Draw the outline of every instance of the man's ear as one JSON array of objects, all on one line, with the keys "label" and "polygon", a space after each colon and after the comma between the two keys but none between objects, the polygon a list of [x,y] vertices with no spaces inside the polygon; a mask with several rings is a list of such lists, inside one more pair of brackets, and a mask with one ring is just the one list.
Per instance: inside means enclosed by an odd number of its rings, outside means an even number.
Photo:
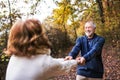
[{"label": "man's ear", "polygon": [[96,27],[93,28],[96,29]]}]

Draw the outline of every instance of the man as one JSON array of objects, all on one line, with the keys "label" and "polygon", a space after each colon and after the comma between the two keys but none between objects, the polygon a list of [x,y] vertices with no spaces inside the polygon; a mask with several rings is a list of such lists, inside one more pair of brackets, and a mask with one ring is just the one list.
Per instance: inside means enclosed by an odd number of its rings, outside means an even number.
[{"label": "man", "polygon": [[[103,75],[104,71],[102,60],[102,55],[101,57],[102,52],[102,48],[105,42],[105,39],[104,38],[99,36],[96,34],[95,33],[96,25],[92,22],[94,21],[89,21],[85,23],[85,27],[84,28],[85,32],[85,36],[80,37],[76,40],[76,44],[75,45],[69,54],[70,55],[66,57],[65,60],[69,60],[77,58],[75,59],[79,60],[79,63],[77,67],[77,73],[76,80],[102,80]],[[80,51],[81,55],[80,57],[77,57]]]}]

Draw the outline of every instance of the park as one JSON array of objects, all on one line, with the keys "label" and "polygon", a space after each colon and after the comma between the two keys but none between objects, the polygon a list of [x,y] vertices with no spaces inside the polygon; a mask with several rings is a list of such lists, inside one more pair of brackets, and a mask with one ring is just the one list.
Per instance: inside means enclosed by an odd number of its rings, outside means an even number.
[{"label": "park", "polygon": [[[120,0],[48,0],[0,0],[0,80],[5,80],[7,66],[10,59],[10,56],[8,56],[2,51],[6,50],[9,37],[9,32],[12,26],[16,21],[21,19],[24,20],[27,18],[36,18],[41,21],[42,26],[45,27],[46,33],[45,33],[52,44],[51,52],[51,56],[55,58],[65,58],[70,52],[75,44],[76,40],[80,37],[84,35],[84,24],[88,21],[94,21],[96,25],[96,29],[95,33],[105,38],[105,43],[102,50],[102,59],[104,67],[104,71],[103,80],[119,80],[120,78]],[[51,80],[75,80],[76,76],[76,67],[74,67],[67,75],[62,75],[56,76]]]}]

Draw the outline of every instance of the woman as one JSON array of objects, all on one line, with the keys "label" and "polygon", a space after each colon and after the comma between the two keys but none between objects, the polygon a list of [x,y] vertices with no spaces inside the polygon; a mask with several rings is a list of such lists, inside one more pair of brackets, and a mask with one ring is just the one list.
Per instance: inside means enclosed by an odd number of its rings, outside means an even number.
[{"label": "woman", "polygon": [[69,71],[72,67],[77,65],[77,61],[75,60],[63,61],[65,60],[61,58],[57,59],[50,56],[50,51],[51,53],[50,47],[50,43],[45,33],[45,31],[41,25],[40,21],[36,19],[28,19],[24,21],[20,20],[15,23],[12,27],[10,31],[7,48],[8,49],[4,52],[8,55],[11,56],[7,69],[6,76],[6,80],[47,80],[52,77],[55,76],[62,75]]}]

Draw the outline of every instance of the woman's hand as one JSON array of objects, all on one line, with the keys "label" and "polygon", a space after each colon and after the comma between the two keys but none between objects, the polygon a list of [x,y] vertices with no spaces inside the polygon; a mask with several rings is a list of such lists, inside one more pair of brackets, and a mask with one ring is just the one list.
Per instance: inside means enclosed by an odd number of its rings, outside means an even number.
[{"label": "woman's hand", "polygon": [[66,56],[64,60],[66,61],[67,60],[72,60],[73,59],[72,56]]}]

